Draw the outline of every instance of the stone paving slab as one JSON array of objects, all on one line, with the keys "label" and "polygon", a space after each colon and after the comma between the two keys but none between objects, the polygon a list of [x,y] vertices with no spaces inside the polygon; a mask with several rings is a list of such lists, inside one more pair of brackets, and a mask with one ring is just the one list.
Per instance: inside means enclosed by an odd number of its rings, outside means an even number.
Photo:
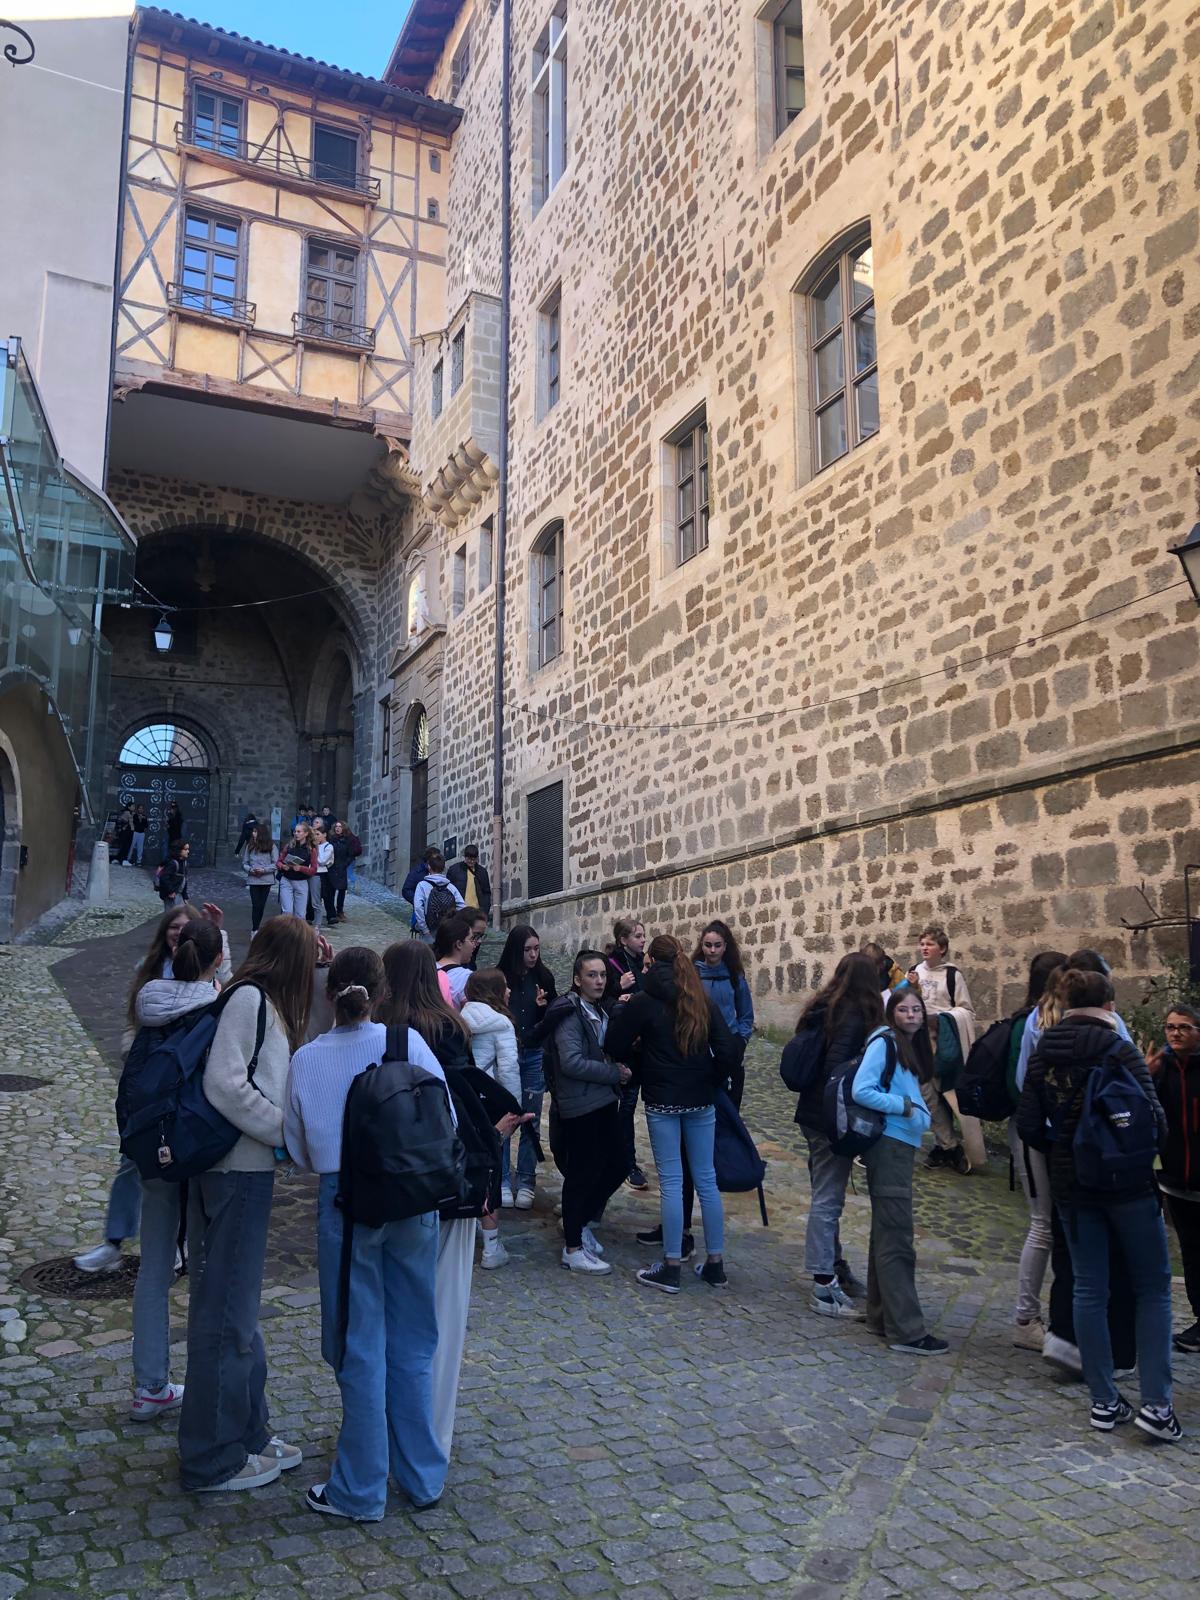
[{"label": "stone paving slab", "polygon": [[[129,1300],[89,1303],[28,1295],[14,1281],[26,1266],[90,1242],[99,1223],[115,1158],[111,1067],[104,1050],[147,928],[78,946],[1,951],[3,1068],[49,1078],[46,1088],[0,1098],[0,1318],[25,1324],[25,1336],[0,1345],[0,1597],[313,1597],[632,1596],[644,1600],[776,1595],[808,1600],[970,1595],[978,1600],[1139,1595],[1193,1600],[1200,1580],[1200,1358],[1179,1358],[1178,1405],[1190,1435],[1181,1447],[1160,1447],[1126,1429],[1110,1439],[1088,1429],[1082,1388],[1061,1382],[1007,1339],[1023,1216],[1000,1157],[981,1175],[919,1174],[920,1289],[930,1321],[952,1340],[951,1357],[922,1363],[890,1354],[859,1326],[835,1324],[807,1312],[800,1260],[808,1184],[774,1045],[755,1041],[748,1056],[747,1118],[769,1157],[770,1229],[760,1227],[754,1197],[729,1197],[731,1290],[716,1294],[693,1280],[675,1300],[638,1288],[631,1274],[646,1256],[631,1235],[656,1215],[656,1195],[620,1194],[607,1221],[614,1275],[584,1283],[557,1269],[556,1182],[546,1177],[534,1212],[504,1215],[511,1266],[475,1278],[452,1476],[442,1506],[418,1517],[399,1506],[374,1528],[332,1526],[304,1510],[303,1488],[326,1471],[340,1414],[335,1383],[319,1357],[310,1179],[278,1184],[264,1305],[274,1427],[307,1451],[302,1470],[253,1495],[186,1498],[178,1491],[170,1427],[127,1423]],[[390,943],[396,918],[363,902],[334,942]],[[236,957],[246,933],[233,879],[198,885],[227,905]],[[864,1194],[849,1199],[845,1237],[861,1267],[868,1216]],[[172,1327],[182,1337],[187,1280],[174,1290]]]}]

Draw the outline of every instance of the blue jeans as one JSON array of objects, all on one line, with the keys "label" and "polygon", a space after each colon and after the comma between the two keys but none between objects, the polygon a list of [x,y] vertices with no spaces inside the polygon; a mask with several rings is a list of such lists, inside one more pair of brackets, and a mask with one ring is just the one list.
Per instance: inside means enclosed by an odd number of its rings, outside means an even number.
[{"label": "blue jeans", "polygon": [[[535,1188],[537,1158],[534,1138],[530,1130],[540,1128],[545,1084],[543,1070],[543,1054],[541,1050],[520,1050],[519,1057],[523,1112],[534,1112],[534,1123],[522,1127],[519,1134],[516,1187]],[[510,1158],[511,1137],[502,1144],[502,1183],[512,1188]]]},{"label": "blue jeans", "polygon": [[279,900],[281,913],[294,915],[305,918],[309,903],[309,878],[289,879],[283,876],[279,882]]},{"label": "blue jeans", "polygon": [[680,1113],[665,1113],[646,1104],[645,1113],[659,1184],[664,1257],[677,1260],[682,1254],[683,1218],[683,1174],[681,1146],[685,1149],[696,1192],[700,1202],[707,1254],[714,1256],[723,1253],[724,1225],[723,1205],[717,1186],[714,1164],[715,1111],[712,1106]]},{"label": "blue jeans", "polygon": [[224,1482],[239,1472],[249,1456],[260,1453],[271,1438],[265,1396],[267,1362],[258,1317],[274,1183],[273,1171],[205,1173],[189,1181],[188,1228],[190,1293],[189,1298],[187,1379],[179,1429],[181,1486],[192,1490]]},{"label": "blue jeans", "polygon": [[825,1134],[814,1128],[801,1126],[808,1148],[808,1166],[811,1188],[811,1201],[805,1236],[805,1270],[812,1275],[833,1276],[838,1260],[842,1259],[840,1235],[840,1218],[844,1210],[846,1189],[852,1166],[851,1159],[833,1154]]},{"label": "blue jeans", "polygon": [[1131,1201],[1100,1207],[1077,1206],[1060,1208],[1074,1272],[1073,1308],[1076,1336],[1084,1375],[1094,1403],[1113,1404],[1119,1395],[1113,1377],[1113,1357],[1108,1323],[1110,1236],[1115,1239],[1128,1270],[1135,1304],[1138,1369],[1142,1404],[1168,1406],[1172,1399],[1171,1344],[1171,1274],[1166,1231],[1157,1196],[1149,1195]]},{"label": "blue jeans", "polygon": [[142,1181],[136,1165],[126,1156],[121,1155],[118,1170],[111,1184],[104,1234],[105,1239],[115,1244],[139,1236],[142,1198]]},{"label": "blue jeans", "polygon": [[342,1215],[335,1205],[338,1174],[321,1176],[318,1206],[318,1267],[321,1293],[322,1353],[338,1379],[344,1415],[326,1491],[332,1505],[359,1520],[379,1520],[385,1513],[389,1474],[414,1503],[422,1504],[441,1496],[447,1472],[447,1453],[435,1434],[433,1410],[433,1364],[438,1342],[435,1290],[440,1227],[435,1211],[376,1229],[354,1227],[347,1331],[343,1354],[339,1345],[338,1293],[342,1244]]},{"label": "blue jeans", "polygon": [[169,1378],[169,1297],[175,1274],[175,1262],[180,1220],[181,1185],[159,1179],[139,1180],[141,1188],[141,1221],[140,1260],[133,1298],[133,1366],[135,1387],[159,1391]]}]

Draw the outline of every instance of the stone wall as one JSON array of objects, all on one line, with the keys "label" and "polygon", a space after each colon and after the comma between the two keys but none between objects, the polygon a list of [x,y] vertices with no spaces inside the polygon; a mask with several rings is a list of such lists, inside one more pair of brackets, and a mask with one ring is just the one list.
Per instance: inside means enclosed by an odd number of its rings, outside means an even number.
[{"label": "stone wall", "polygon": [[[907,951],[928,915],[947,922],[985,1011],[1009,996],[1035,948],[1100,942],[1131,977],[1159,963],[1163,947],[1119,932],[1141,881],[1163,906],[1178,905],[1184,861],[1200,852],[1189,830],[1200,719],[1196,610],[1166,549],[1195,518],[1192,473],[1200,458],[1196,93],[1200,8],[1186,0],[811,5],[805,12],[808,106],[778,141],[764,140],[758,0],[731,5],[578,0],[570,6],[570,165],[537,215],[531,205],[529,56],[550,7],[522,0],[514,6],[513,363],[508,589],[506,907],[571,942],[632,902],[683,933],[721,911],[743,932],[763,1008],[784,1017],[843,949],[874,933]],[[873,241],[881,431],[824,472],[815,470],[808,419],[807,275],[830,247],[864,224]],[[483,263],[496,248],[499,31],[480,33],[450,185],[450,261]],[[478,813],[489,740],[490,666],[482,614],[448,627],[443,678],[463,733],[444,747],[443,817]],[[710,549],[675,571],[662,557],[665,436],[702,402],[710,425],[713,493]],[[527,905],[520,795],[539,775],[567,773],[570,883],[555,902]],[[566,521],[568,601],[563,655],[538,672],[527,647],[531,544],[554,515]],[[563,399],[535,421],[536,308],[558,280],[563,294]],[[454,291],[495,288],[480,265]],[[463,534],[441,531],[443,564]],[[453,39],[430,88],[443,90]],[[413,456],[423,469],[419,406]]]}]

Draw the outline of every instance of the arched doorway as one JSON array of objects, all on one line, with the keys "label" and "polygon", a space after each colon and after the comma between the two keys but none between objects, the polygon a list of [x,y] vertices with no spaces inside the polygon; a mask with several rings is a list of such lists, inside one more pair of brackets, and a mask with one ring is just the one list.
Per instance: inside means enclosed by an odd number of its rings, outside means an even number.
[{"label": "arched doorway", "polygon": [[409,758],[411,772],[410,839],[409,859],[414,862],[420,859],[428,844],[429,754],[429,723],[425,708],[418,704],[411,713],[411,738]]},{"label": "arched doorway", "polygon": [[16,915],[16,893],[20,855],[21,817],[20,793],[14,761],[5,749],[0,748],[0,944],[12,937]]},{"label": "arched doorway", "polygon": [[142,725],[126,738],[118,754],[118,804],[131,807],[142,805],[148,814],[146,861],[153,865],[165,854],[168,842],[167,811],[173,800],[183,814],[183,837],[191,844],[191,858],[196,865],[207,862],[209,850],[210,780],[210,756],[199,735],[163,717]]}]

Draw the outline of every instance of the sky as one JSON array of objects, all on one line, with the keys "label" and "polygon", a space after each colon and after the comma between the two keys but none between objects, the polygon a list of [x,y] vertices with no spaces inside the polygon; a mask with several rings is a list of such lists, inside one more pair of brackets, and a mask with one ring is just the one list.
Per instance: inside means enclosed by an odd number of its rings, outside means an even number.
[{"label": "sky", "polygon": [[161,5],[196,20],[215,25],[303,55],[310,55],[333,65],[374,77],[381,75],[412,0],[342,0],[338,5],[327,0],[158,0]]}]

